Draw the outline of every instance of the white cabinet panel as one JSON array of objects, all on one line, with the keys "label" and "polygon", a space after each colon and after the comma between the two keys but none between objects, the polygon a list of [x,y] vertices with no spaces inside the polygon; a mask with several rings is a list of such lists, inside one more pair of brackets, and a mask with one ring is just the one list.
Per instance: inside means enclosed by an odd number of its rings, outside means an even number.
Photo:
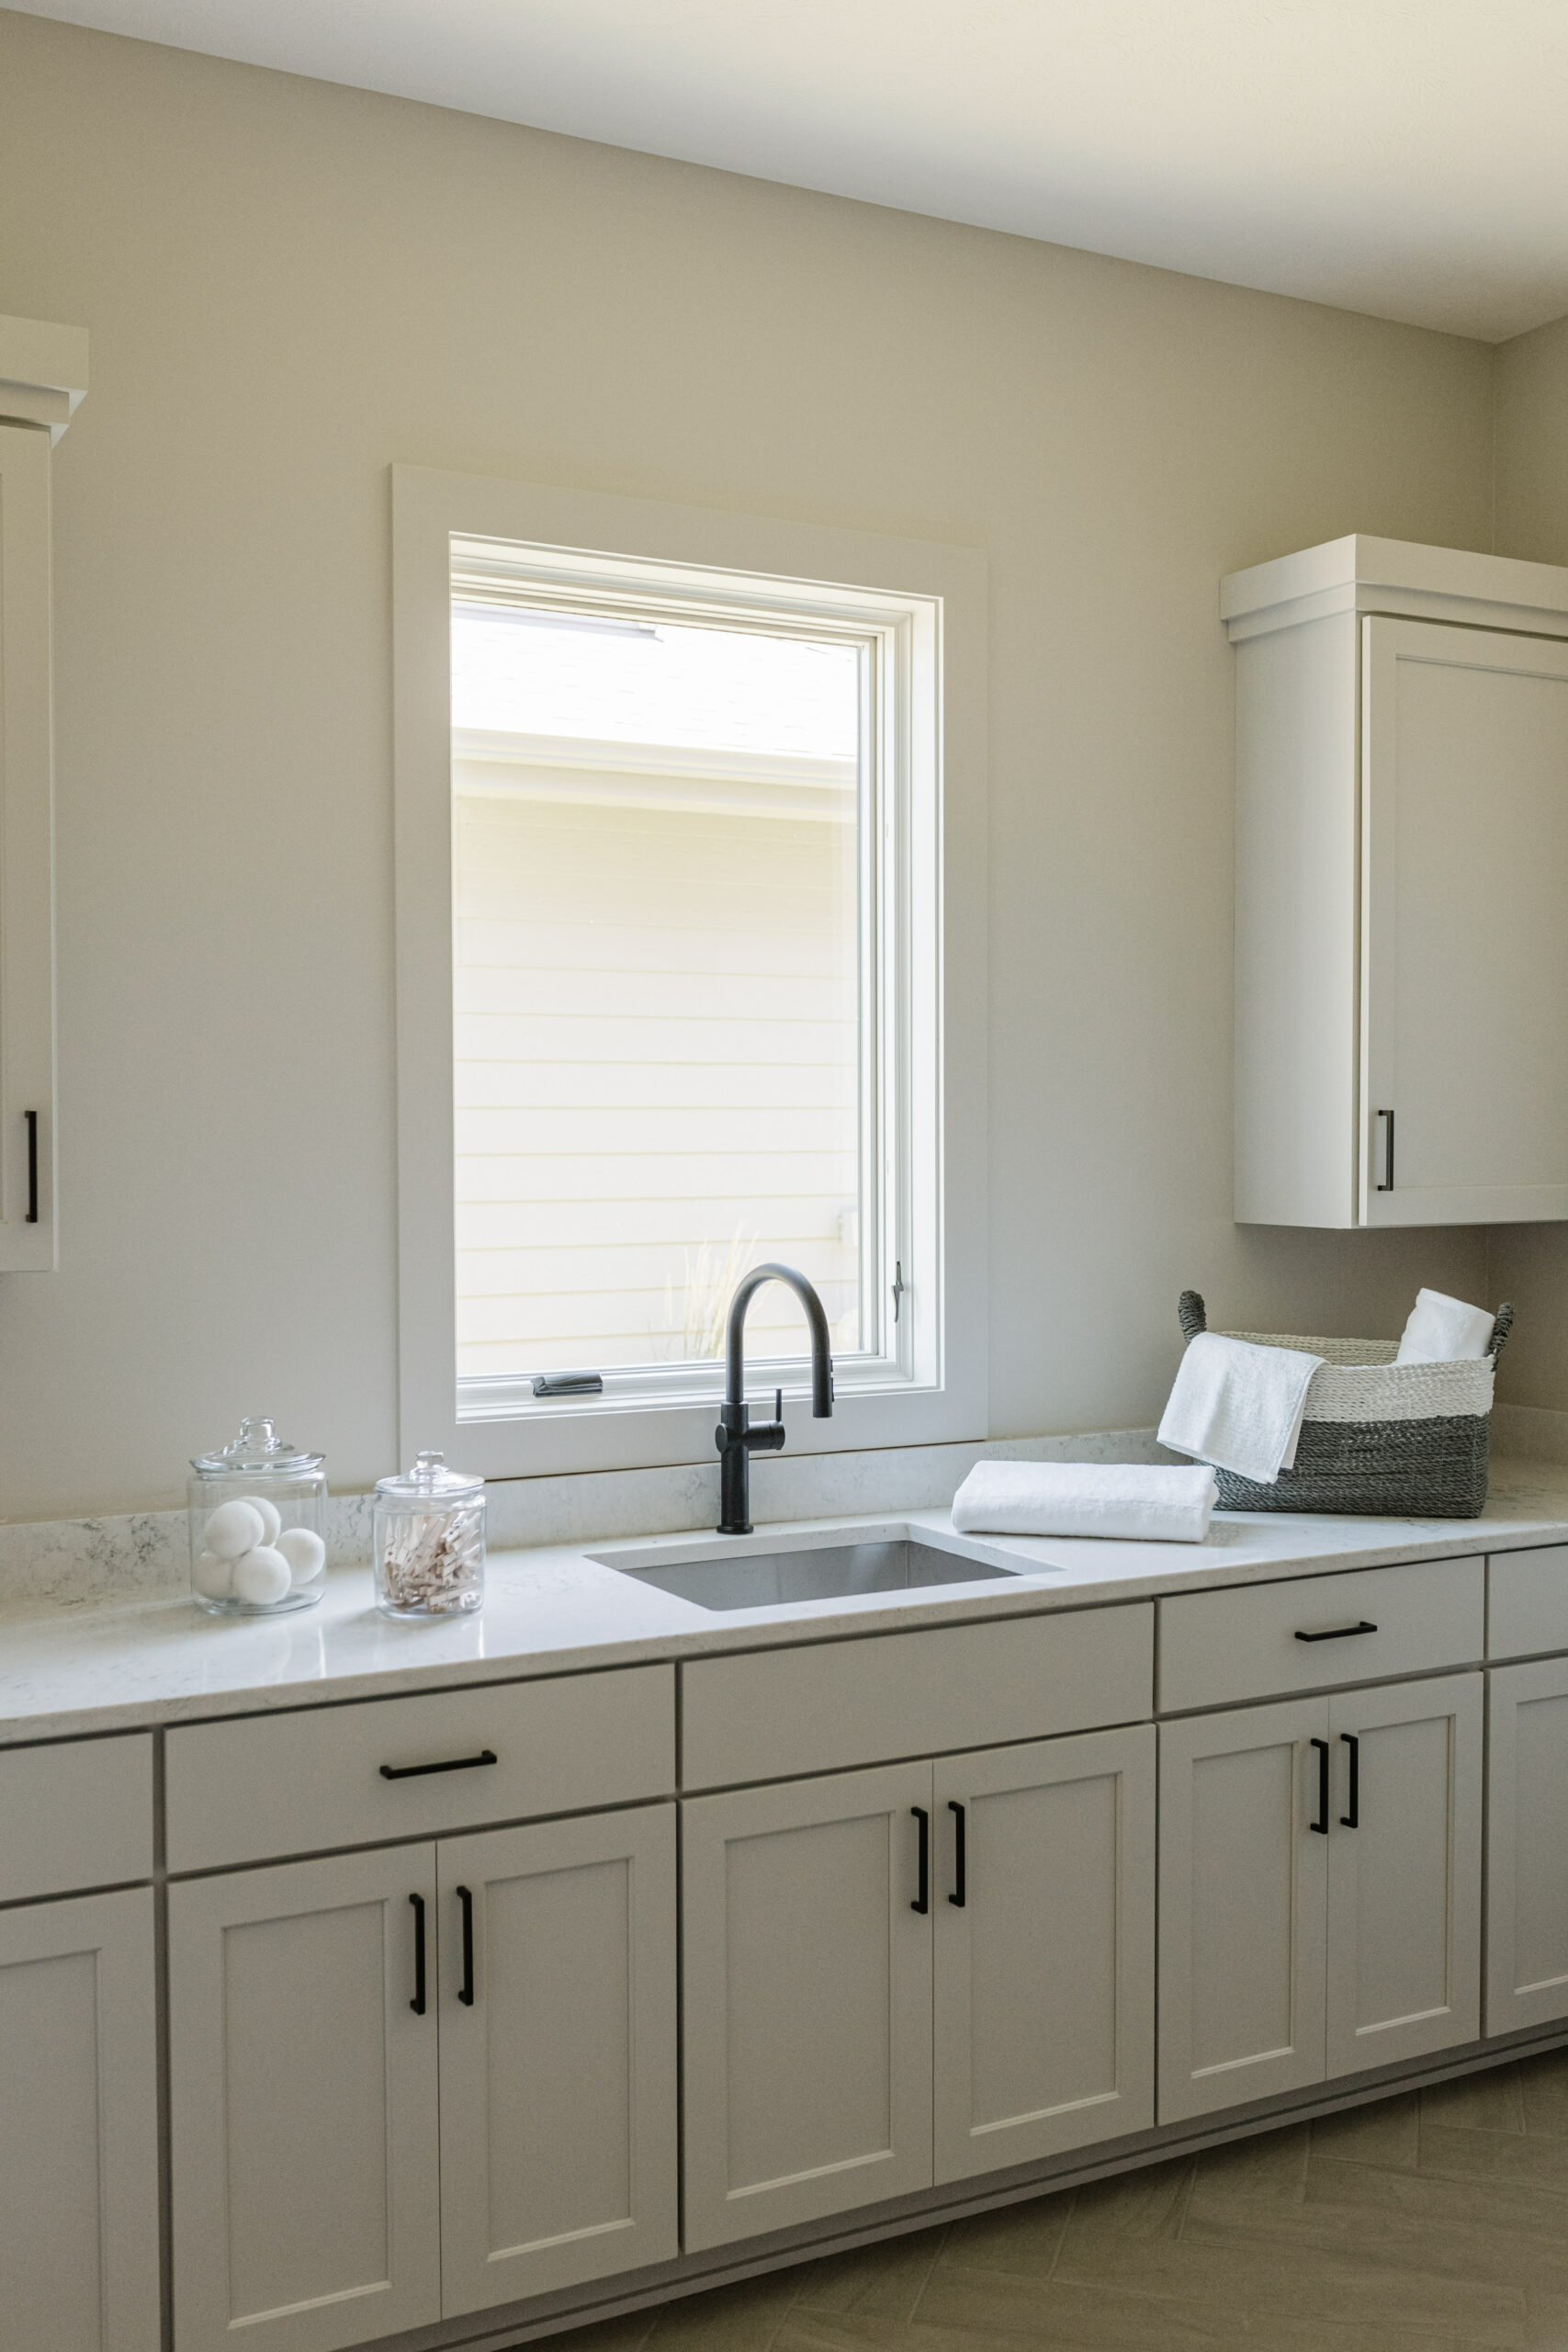
[{"label": "white cabinet panel", "polygon": [[935,1768],[933,1820],[941,1861],[933,1883],[935,2177],[956,2180],[1149,2127],[1154,2122],[1154,1939],[1156,1731],[1149,1725],[946,1759]]},{"label": "white cabinet panel", "polygon": [[[1363,837],[1366,872],[1362,1218],[1368,1224],[1434,1224],[1568,1216],[1568,646],[1541,639],[1372,616],[1362,621]],[[1388,1187],[1385,1110],[1395,1112],[1393,1183]]]},{"label": "white cabinet panel", "polygon": [[[210,2352],[243,2329],[248,2343],[323,2352],[432,2322],[439,2316],[434,1849],[422,1845],[176,1884],[168,1896],[175,2335],[179,2352]],[[423,1918],[425,1959],[422,2007],[419,1958]]]},{"label": "white cabinet panel", "polygon": [[1317,2082],[1323,2078],[1328,1840],[1309,1826],[1320,1820],[1321,1759],[1327,1750],[1328,1701],[1317,1699],[1162,1724],[1160,1732],[1160,1840],[1159,2120],[1170,2121]]},{"label": "white cabinet panel", "polygon": [[152,1894],[145,1889],[0,1913],[0,2346],[21,2352],[156,2352],[161,2339]]},{"label": "white cabinet panel", "polygon": [[154,1806],[152,1736],[141,1734],[0,1749],[0,1901],[12,1901],[151,1878],[153,1867]]},{"label": "white cabinet panel", "polygon": [[447,2317],[671,2258],[677,2254],[675,1806],[669,1804],[444,1841],[437,1851],[440,1892],[442,2308]]},{"label": "white cabinet panel", "polygon": [[1568,2016],[1568,1658],[1560,1657],[1494,1671],[1490,1678],[1490,1761],[1488,1811],[1488,1917],[1486,2030],[1502,2034]]},{"label": "white cabinet panel", "polygon": [[1330,1738],[1337,1793],[1331,1805],[1326,2070],[1330,2077],[1393,2063],[1474,2039],[1480,2033],[1480,1947],[1483,1678],[1477,1674],[1334,1696],[1330,1704]]},{"label": "white cabinet panel", "polygon": [[39,427],[0,422],[0,1271],[52,1268],[57,1262],[54,1152],[55,1044],[54,1030],[53,854],[51,648],[51,435]]},{"label": "white cabinet panel", "polygon": [[930,1764],[910,1764],[688,1802],[682,1823],[685,2245],[694,2251],[927,2188],[931,2178],[931,1871],[928,1868],[926,1909],[919,1911],[920,1822],[932,1804]]},{"label": "white cabinet panel", "polygon": [[1488,1658],[1525,1657],[1539,1653],[1568,1651],[1568,1545],[1551,1545],[1492,1555],[1488,1563]]}]

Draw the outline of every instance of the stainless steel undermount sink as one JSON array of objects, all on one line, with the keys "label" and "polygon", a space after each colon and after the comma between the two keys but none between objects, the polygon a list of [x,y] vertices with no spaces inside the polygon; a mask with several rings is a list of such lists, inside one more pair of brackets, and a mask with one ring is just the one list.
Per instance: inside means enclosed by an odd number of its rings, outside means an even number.
[{"label": "stainless steel undermount sink", "polygon": [[637,1566],[609,1555],[596,1555],[599,1563],[706,1610],[719,1611],[836,1598],[1000,1579],[1025,1572],[965,1558],[908,1537],[750,1554],[664,1560]]}]

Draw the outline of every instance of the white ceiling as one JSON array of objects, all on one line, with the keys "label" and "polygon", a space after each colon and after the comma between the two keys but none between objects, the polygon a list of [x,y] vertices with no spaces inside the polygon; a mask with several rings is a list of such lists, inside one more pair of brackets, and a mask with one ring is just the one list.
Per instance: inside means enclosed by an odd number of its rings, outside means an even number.
[{"label": "white ceiling", "polygon": [[22,0],[30,13],[1497,341],[1568,311],[1568,0]]}]

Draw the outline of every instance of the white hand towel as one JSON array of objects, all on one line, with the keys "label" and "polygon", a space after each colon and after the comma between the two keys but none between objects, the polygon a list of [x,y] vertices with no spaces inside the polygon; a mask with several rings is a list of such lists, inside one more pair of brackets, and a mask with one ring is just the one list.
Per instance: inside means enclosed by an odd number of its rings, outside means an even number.
[{"label": "white hand towel", "polygon": [[1395,1363],[1438,1362],[1479,1359],[1486,1354],[1495,1319],[1491,1310],[1475,1307],[1446,1295],[1422,1287],[1399,1344]]},{"label": "white hand towel", "polygon": [[1194,1337],[1185,1351],[1158,1432],[1159,1442],[1260,1484],[1274,1484],[1281,1469],[1293,1466],[1309,1384],[1324,1359],[1303,1351],[1253,1344],[1206,1332]]},{"label": "white hand towel", "polygon": [[1199,1543],[1206,1537],[1217,1486],[1209,1469],[1143,1464],[1044,1464],[1013,1461],[983,1461],[976,1465],[959,1489],[953,1505],[953,1524],[960,1532],[1115,1538]]}]

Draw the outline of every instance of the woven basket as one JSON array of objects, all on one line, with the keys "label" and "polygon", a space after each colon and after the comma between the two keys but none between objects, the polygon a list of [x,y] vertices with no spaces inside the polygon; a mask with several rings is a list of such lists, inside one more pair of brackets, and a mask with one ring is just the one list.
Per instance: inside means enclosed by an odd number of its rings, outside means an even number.
[{"label": "woven basket", "polygon": [[[1396,1342],[1238,1331],[1224,1335],[1254,1344],[1299,1350],[1325,1359],[1308,1386],[1295,1464],[1269,1486],[1216,1468],[1219,1507],[1224,1510],[1470,1519],[1479,1515],[1486,1500],[1489,1421],[1495,1361],[1514,1321],[1514,1308],[1505,1303],[1497,1312],[1485,1358],[1398,1365]],[[1197,1292],[1186,1291],[1178,1306],[1181,1328],[1189,1341],[1207,1329],[1205,1303]]]}]

